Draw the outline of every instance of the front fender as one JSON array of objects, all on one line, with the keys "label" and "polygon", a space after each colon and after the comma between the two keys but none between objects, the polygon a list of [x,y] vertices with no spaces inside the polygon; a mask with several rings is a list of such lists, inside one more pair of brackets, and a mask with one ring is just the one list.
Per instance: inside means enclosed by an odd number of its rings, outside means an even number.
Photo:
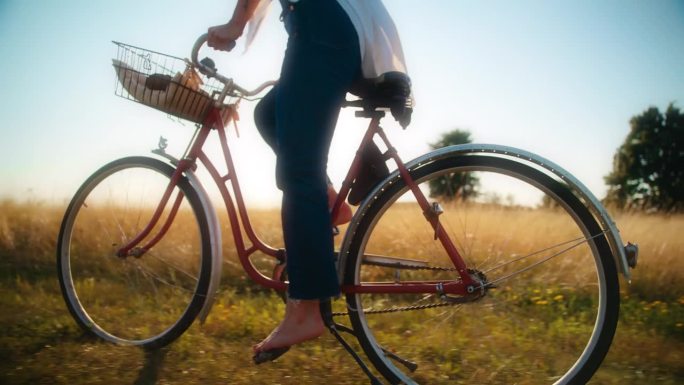
[{"label": "front fender", "polygon": [[215,297],[219,287],[222,269],[222,241],[219,220],[210,198],[208,194],[193,171],[189,170],[184,173],[192,186],[198,194],[208,222],[211,242],[212,270],[207,297],[199,314],[200,323],[204,323],[213,305]]}]

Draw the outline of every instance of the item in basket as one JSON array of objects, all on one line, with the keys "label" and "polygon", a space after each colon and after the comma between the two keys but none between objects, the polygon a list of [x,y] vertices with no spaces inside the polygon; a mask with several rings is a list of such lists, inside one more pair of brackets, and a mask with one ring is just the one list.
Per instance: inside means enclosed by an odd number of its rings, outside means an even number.
[{"label": "item in basket", "polygon": [[200,86],[204,84],[200,77],[197,73],[192,67],[188,66],[181,76],[181,84],[186,86],[196,91],[200,91]]},{"label": "item in basket", "polygon": [[168,75],[154,73],[156,74],[149,75],[146,80],[145,85],[148,88],[152,90],[166,91],[168,88],[172,80],[172,77]]}]

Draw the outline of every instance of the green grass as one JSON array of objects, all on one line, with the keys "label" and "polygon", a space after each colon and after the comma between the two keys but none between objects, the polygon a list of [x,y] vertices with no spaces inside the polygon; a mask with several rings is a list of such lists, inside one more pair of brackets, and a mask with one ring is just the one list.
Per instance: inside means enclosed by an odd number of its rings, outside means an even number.
[{"label": "green grass", "polygon": [[[362,384],[368,382],[351,359],[329,335],[298,347],[277,362],[257,367],[251,363],[250,346],[268,334],[282,315],[283,305],[278,296],[255,287],[240,276],[234,264],[226,264],[221,293],[206,324],[195,323],[180,339],[161,351],[147,353],[138,348],[114,346],[88,337],[78,328],[66,309],[59,290],[54,259],[56,236],[64,209],[37,203],[0,202],[0,384]],[[625,238],[641,241],[641,262],[631,287],[622,282],[623,290],[620,319],[615,340],[606,359],[592,381],[596,384],[679,384],[684,382],[684,266],[681,258],[684,242],[679,237],[684,219],[680,216],[669,217],[619,213],[617,220]],[[423,368],[427,383],[457,383],[480,359],[495,360],[502,368],[495,383],[516,383],[516,375],[514,361],[529,359],[531,352],[545,356],[544,365],[553,365],[553,348],[534,345],[534,330],[528,326],[512,331],[491,323],[484,315],[477,323],[464,324],[461,333],[479,333],[498,336],[496,348],[456,349],[463,336],[455,333],[449,336],[450,349],[437,348],[440,341],[427,341],[416,348],[444,359],[434,371]],[[517,296],[517,311],[523,313],[528,309],[543,319],[545,332],[565,337],[582,332],[582,321],[561,317],[564,313],[583,306],[584,297],[579,293],[562,289],[528,287],[529,292],[499,292],[501,296]],[[277,243],[277,214],[273,212],[257,213],[255,224],[258,230],[265,228],[268,240]],[[392,318],[393,327],[413,330],[411,315]],[[233,258],[226,244],[227,258]],[[501,344],[508,337],[510,344]]]}]

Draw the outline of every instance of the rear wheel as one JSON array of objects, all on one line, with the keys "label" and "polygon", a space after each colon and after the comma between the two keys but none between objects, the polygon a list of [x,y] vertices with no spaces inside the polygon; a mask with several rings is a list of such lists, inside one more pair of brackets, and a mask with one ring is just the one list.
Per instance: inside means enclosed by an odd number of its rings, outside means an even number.
[{"label": "rear wheel", "polygon": [[65,214],[58,239],[57,262],[62,293],[68,307],[76,322],[88,332],[113,343],[157,348],[166,345],[182,334],[191,324],[204,304],[209,285],[211,266],[211,250],[208,223],[199,197],[186,178],[181,178],[153,231],[137,246],[143,246],[156,235],[165,223],[175,200],[179,199],[181,203],[173,220],[163,238],[149,250],[137,256],[117,257],[117,252],[147,226],[169,183],[174,170],[171,166],[158,160],[144,157],[131,157],[115,161],[101,168],[84,183],[73,198]]},{"label": "rear wheel", "polygon": [[[456,304],[432,294],[350,294],[346,297],[351,323],[365,352],[380,373],[393,384],[439,384],[471,382],[493,384],[584,384],[594,374],[608,351],[616,327],[619,304],[619,293],[616,267],[604,234],[589,211],[564,184],[537,169],[515,161],[491,156],[455,156],[432,162],[413,171],[412,175],[430,201],[439,203],[444,212],[438,218],[475,276],[491,284],[483,297],[475,302]],[[364,212],[350,245],[344,280],[345,285],[365,282],[454,281],[460,279],[410,191],[401,179],[396,179],[383,190]],[[477,191],[464,186],[464,182],[480,185]]]}]

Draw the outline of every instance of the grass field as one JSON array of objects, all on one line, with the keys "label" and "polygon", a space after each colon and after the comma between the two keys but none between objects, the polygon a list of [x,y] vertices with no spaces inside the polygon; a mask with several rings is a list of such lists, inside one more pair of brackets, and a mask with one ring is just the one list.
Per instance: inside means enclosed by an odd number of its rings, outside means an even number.
[{"label": "grass field", "polygon": [[[362,384],[368,382],[351,359],[329,335],[295,349],[277,362],[257,367],[251,363],[250,346],[268,333],[282,315],[283,305],[277,295],[257,288],[242,278],[225,232],[224,238],[224,278],[219,298],[205,325],[195,324],[178,340],[163,350],[148,353],[136,348],[114,346],[86,337],[70,317],[60,293],[55,264],[56,238],[64,208],[38,203],[0,202],[0,349],[0,384]],[[620,318],[615,340],[606,359],[592,381],[596,384],[684,384],[684,244],[684,215],[672,216],[619,213],[614,216],[624,239],[639,242],[641,259],[632,283],[621,282],[622,298]],[[275,210],[255,213],[253,223],[262,238],[270,243],[280,244],[279,215]],[[404,250],[412,246],[388,238],[382,247]],[[547,230],[529,225],[529,218],[522,234],[536,234]],[[511,356],[518,353],[510,346],[500,346],[498,354]],[[542,292],[535,301],[542,305],[547,299]],[[560,294],[548,292],[548,303]],[[516,235],[516,241],[525,242],[524,235]],[[524,218],[524,213],[516,213],[515,217]],[[551,219],[532,223],[547,223]]]}]

